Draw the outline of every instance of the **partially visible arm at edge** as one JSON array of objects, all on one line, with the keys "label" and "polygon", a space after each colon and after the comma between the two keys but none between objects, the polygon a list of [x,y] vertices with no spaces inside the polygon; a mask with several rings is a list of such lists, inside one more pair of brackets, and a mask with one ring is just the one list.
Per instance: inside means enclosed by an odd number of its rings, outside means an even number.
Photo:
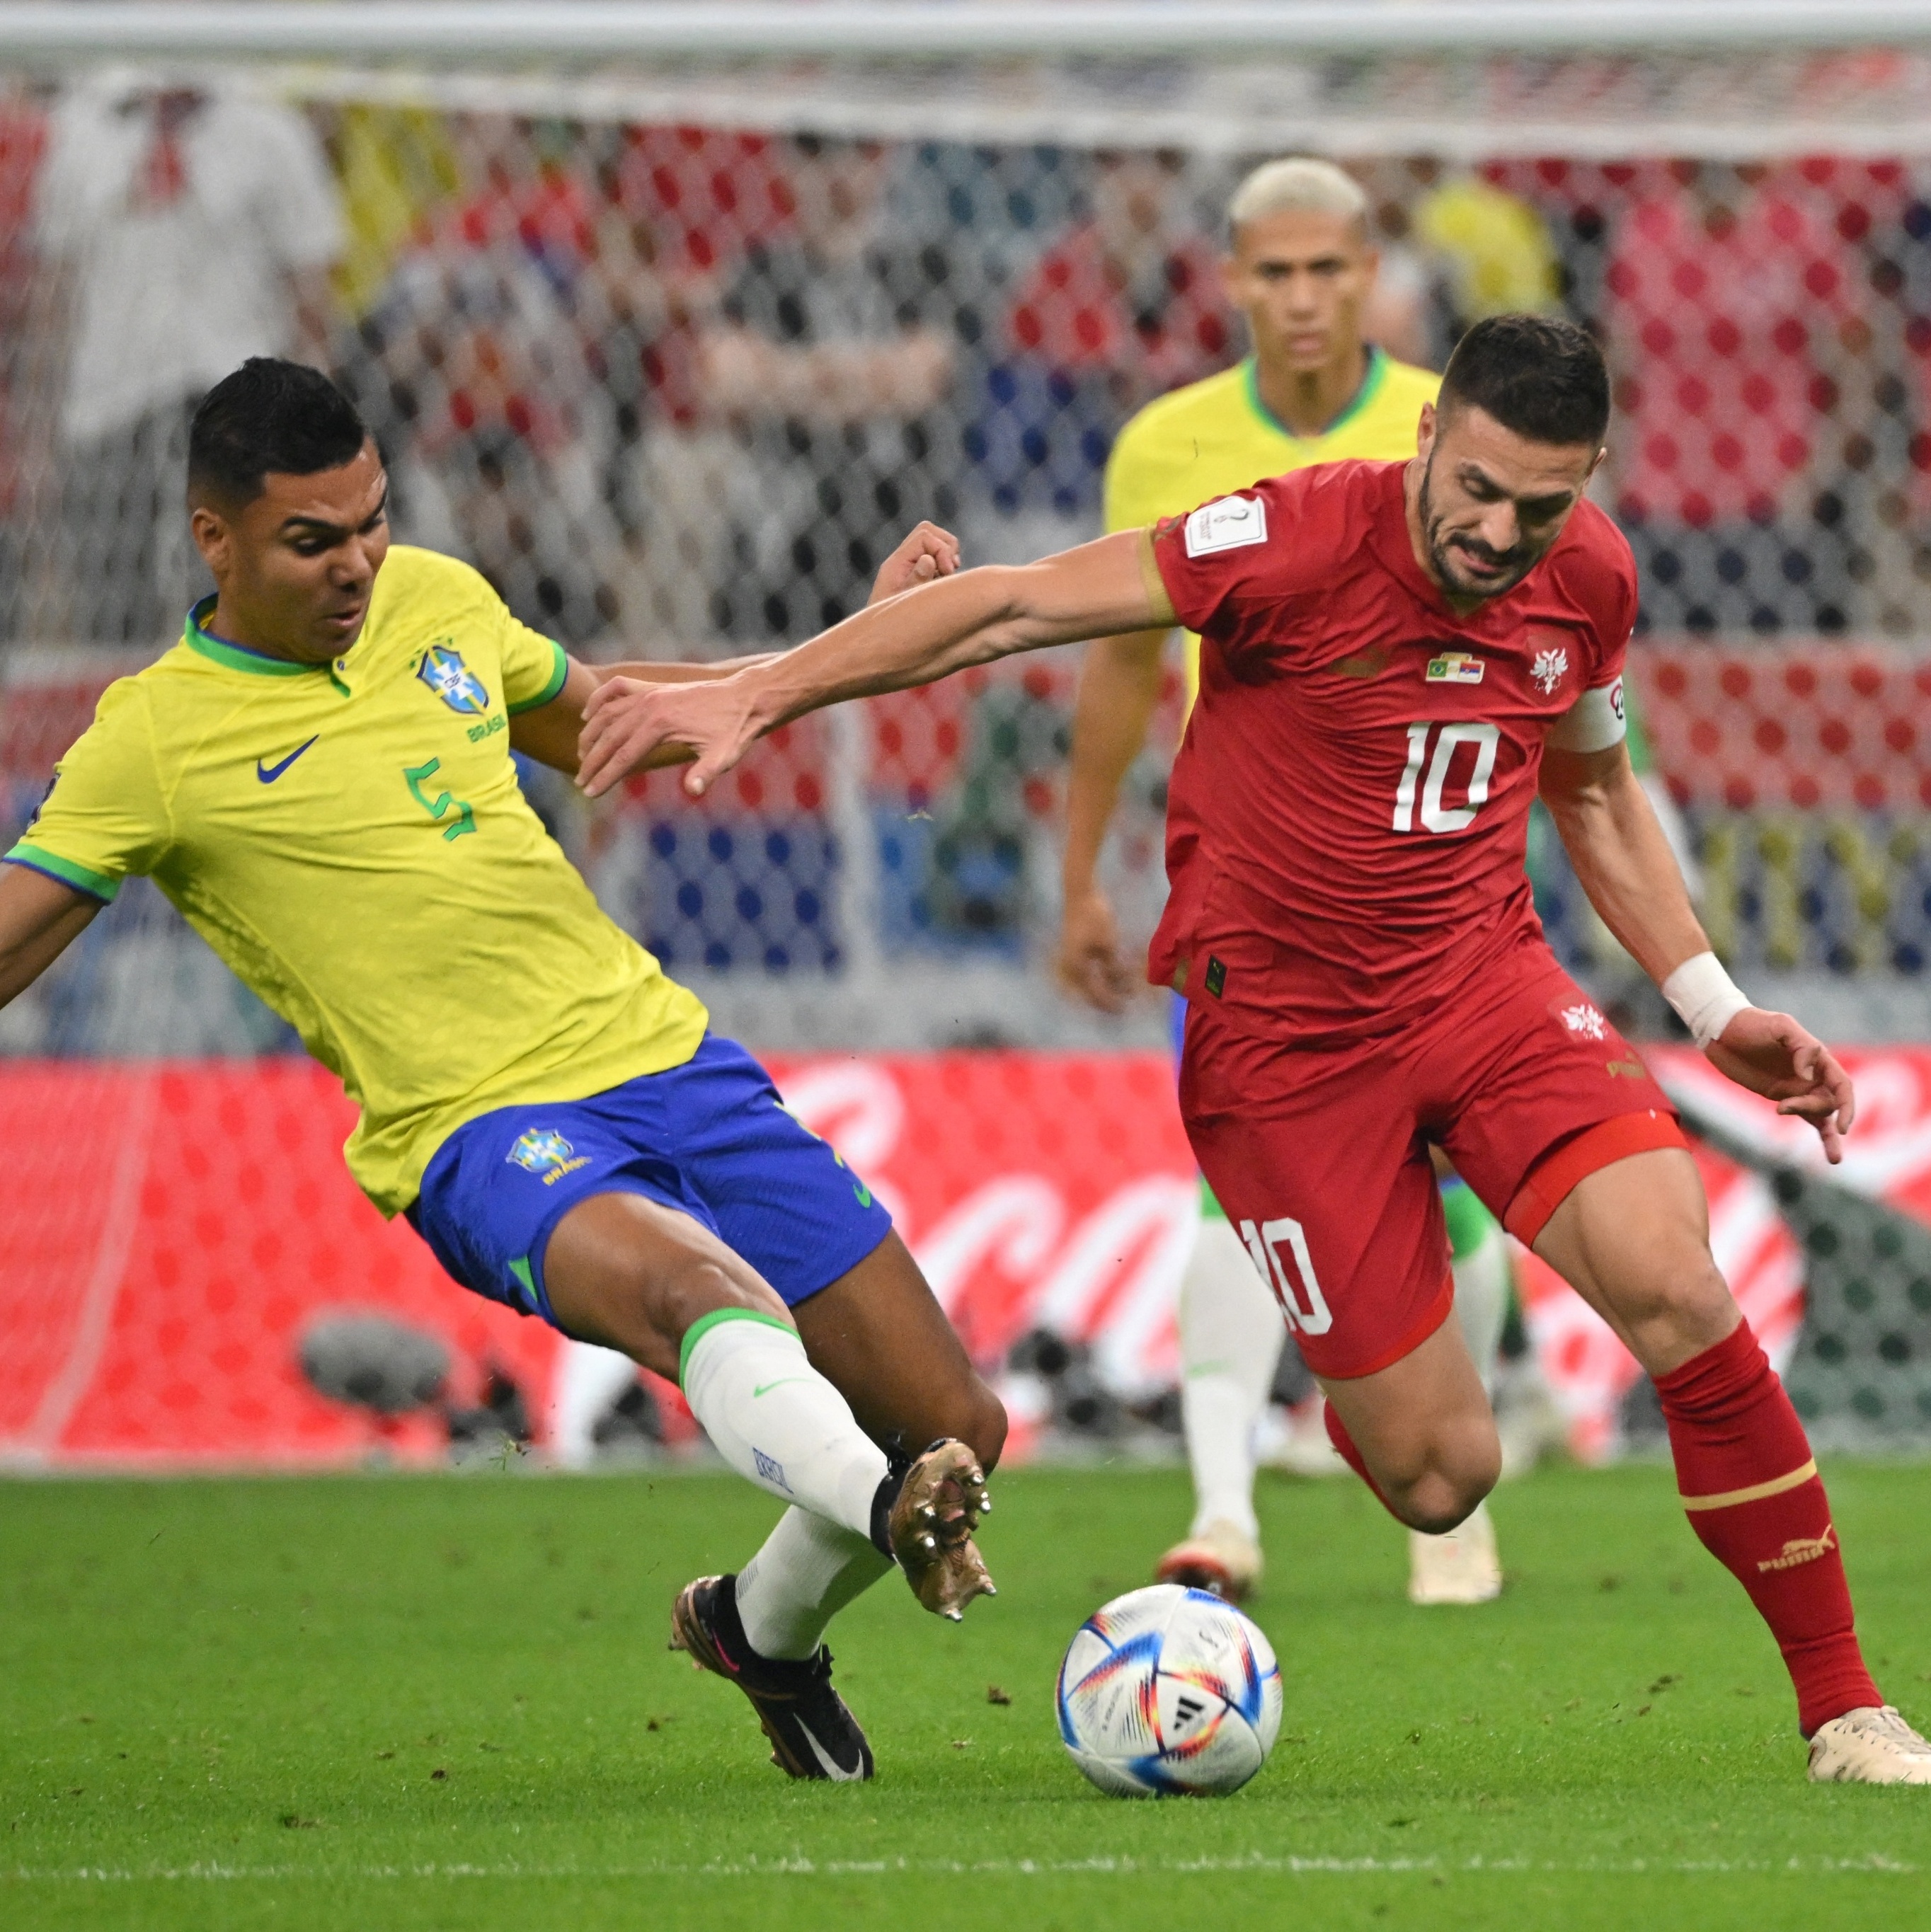
[{"label": "partially visible arm at edge", "polygon": [[80,934],[101,908],[100,901],[41,872],[17,863],[0,863],[0,1006],[6,1004],[27,988]]}]

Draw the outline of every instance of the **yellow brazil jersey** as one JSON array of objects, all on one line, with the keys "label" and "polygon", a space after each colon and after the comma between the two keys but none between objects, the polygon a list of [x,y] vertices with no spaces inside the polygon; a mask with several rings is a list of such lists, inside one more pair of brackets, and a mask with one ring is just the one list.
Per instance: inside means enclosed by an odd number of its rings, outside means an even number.
[{"label": "yellow brazil jersey", "polygon": [[690,1059],[707,1024],[703,1006],[608,919],[521,796],[509,751],[508,719],[555,696],[567,671],[561,647],[518,622],[479,573],[452,559],[396,545],[377,577],[362,636],[332,666],[302,667],[230,645],[200,629],[212,600],[191,616],[182,640],[147,670],[110,686],[22,841],[8,856],[107,900],[128,874],[148,874],[238,976],[295,1027],[310,1052],[341,1078],[362,1114],[344,1152],[357,1182],[386,1214],[408,1206],[437,1145],[464,1121],[509,1103],[580,1099]]},{"label": "yellow brazil jersey", "polygon": [[[1371,346],[1364,380],[1352,403],[1323,434],[1302,438],[1286,430],[1269,412],[1258,392],[1254,359],[1169,394],[1146,406],[1123,428],[1111,453],[1105,478],[1105,521],[1109,531],[1142,526],[1242,489],[1264,478],[1308,466],[1350,459],[1396,460],[1414,454],[1420,408],[1435,398],[1440,378],[1432,373],[1399,362]],[[1188,704],[1197,688],[1199,640],[1190,634],[1185,640]]]}]

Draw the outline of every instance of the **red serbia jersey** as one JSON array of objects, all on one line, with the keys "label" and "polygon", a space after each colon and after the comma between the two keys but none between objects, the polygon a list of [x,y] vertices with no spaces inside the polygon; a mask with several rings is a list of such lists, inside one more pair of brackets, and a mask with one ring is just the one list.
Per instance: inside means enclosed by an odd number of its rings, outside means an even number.
[{"label": "red serbia jersey", "polygon": [[1514,590],[1464,616],[1453,612],[1413,556],[1404,508],[1404,464],[1349,461],[1297,470],[1155,526],[1153,554],[1179,620],[1203,638],[1200,686],[1170,783],[1167,851],[1171,895],[1151,950],[1149,978],[1169,984],[1186,962],[1185,991],[1244,1030],[1288,1041],[1366,1036],[1394,1030],[1451,1002],[1503,952],[1541,939],[1524,866],[1527,826],[1545,740],[1595,750],[1621,737],[1621,671],[1637,603],[1635,570],[1627,544],[1607,515],[1584,500],[1551,551]]}]

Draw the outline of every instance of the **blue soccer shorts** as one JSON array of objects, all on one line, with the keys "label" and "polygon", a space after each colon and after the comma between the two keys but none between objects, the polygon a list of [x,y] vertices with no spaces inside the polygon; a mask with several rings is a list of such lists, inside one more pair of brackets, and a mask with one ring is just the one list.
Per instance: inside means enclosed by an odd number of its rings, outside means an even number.
[{"label": "blue soccer shorts", "polygon": [[474,1292],[557,1325],[545,1285],[544,1256],[551,1232],[570,1208],[595,1194],[633,1193],[689,1214],[755,1269],[788,1305],[795,1306],[828,1286],[878,1247],[892,1228],[890,1216],[830,1148],[787,1112],[763,1066],[736,1043],[708,1034],[690,1061],[580,1100],[513,1105],[484,1114],[457,1129],[434,1155],[407,1217],[452,1277]]}]

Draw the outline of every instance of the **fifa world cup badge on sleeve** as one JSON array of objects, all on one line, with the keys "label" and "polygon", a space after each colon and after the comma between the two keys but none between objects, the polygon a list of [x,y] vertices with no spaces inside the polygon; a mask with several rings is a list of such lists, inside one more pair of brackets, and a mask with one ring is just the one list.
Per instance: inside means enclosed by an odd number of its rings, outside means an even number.
[{"label": "fifa world cup badge on sleeve", "polygon": [[1259,498],[1232,495],[1203,506],[1189,514],[1184,524],[1185,547],[1189,558],[1197,558],[1230,549],[1264,542],[1267,534],[1265,506]]}]

